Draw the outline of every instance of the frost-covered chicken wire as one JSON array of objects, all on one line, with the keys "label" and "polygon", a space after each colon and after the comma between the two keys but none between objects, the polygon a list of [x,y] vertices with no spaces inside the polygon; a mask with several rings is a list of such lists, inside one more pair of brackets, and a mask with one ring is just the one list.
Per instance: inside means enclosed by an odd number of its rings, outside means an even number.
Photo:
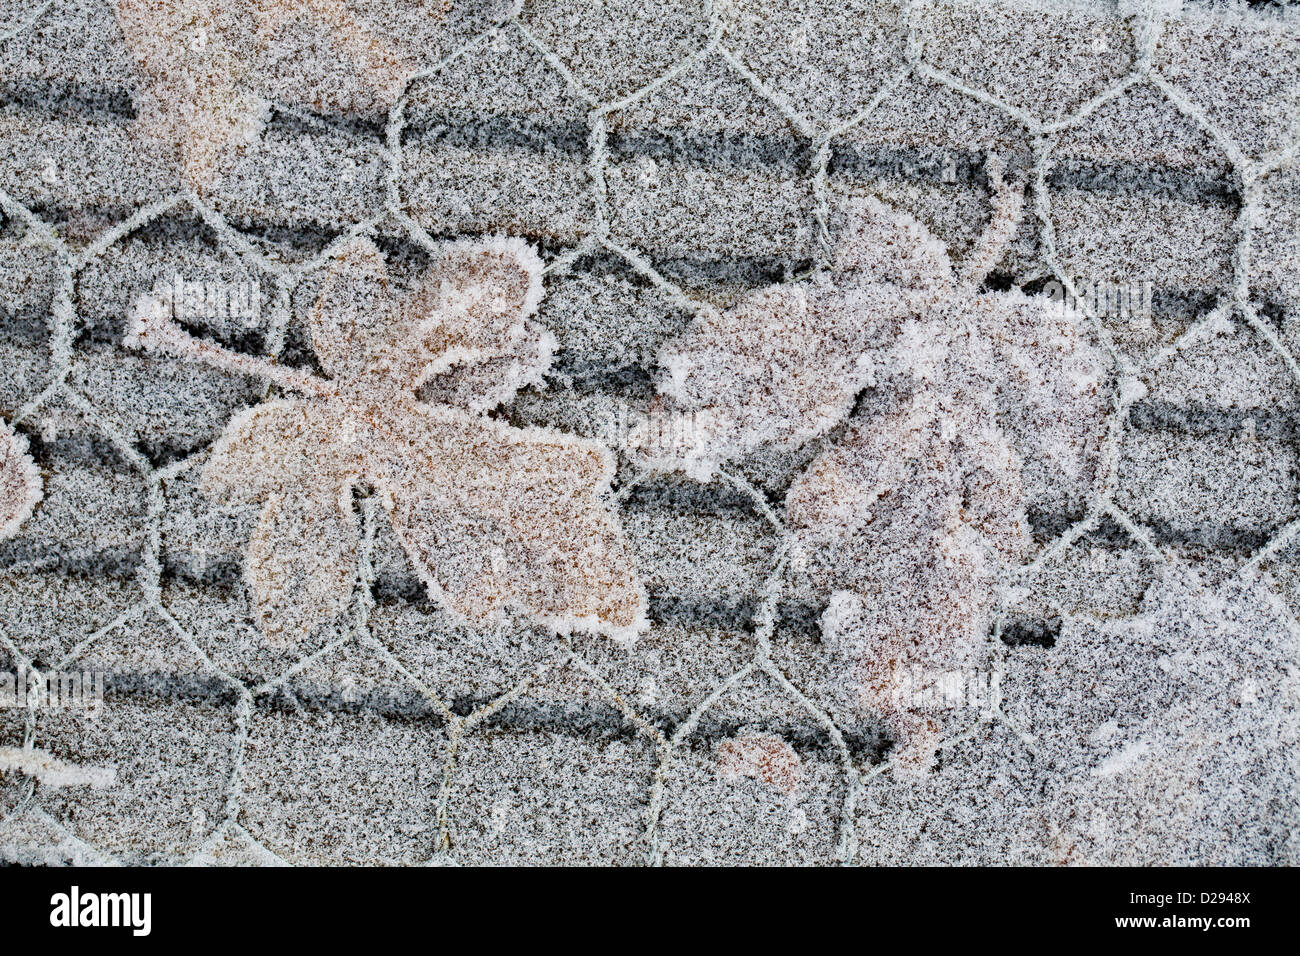
[{"label": "frost-covered chicken wire", "polygon": [[1288,4],[1137,2],[606,2],[0,0],[0,669],[13,687],[40,674],[103,674],[102,707],[58,707],[30,697],[0,709],[0,860],[177,863],[1296,863],[1300,478],[1296,470],[1300,25]]}]

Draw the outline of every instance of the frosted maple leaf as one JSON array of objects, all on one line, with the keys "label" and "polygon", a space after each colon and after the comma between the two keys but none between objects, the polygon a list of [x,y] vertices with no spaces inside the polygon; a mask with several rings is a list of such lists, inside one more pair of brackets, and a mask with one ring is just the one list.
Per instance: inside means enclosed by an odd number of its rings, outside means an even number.
[{"label": "frosted maple leaf", "polygon": [[[222,0],[115,0],[116,19],[144,83],[135,94],[138,132],[174,155],[184,182],[198,190],[211,187],[228,172],[245,146],[259,137],[271,107],[253,88],[260,54],[287,24],[305,21],[346,57],[368,90],[384,103],[395,100],[407,75],[413,70],[402,57],[386,49],[365,25],[350,15],[343,0],[254,0],[247,4]],[[329,76],[317,79],[322,88],[334,86]]]},{"label": "frosted maple leaf", "polygon": [[14,536],[20,527],[31,515],[43,496],[39,471],[29,456],[25,439],[4,422],[0,422],[0,541]]},{"label": "frosted maple leaf", "polygon": [[647,442],[640,450],[650,466],[681,468],[703,479],[720,465],[761,447],[792,448],[825,433],[847,417],[861,389],[878,383],[881,348],[895,343],[905,323],[920,316],[933,316],[971,298],[1016,227],[1024,197],[1002,180],[996,159],[990,169],[999,204],[977,250],[960,276],[955,275],[943,244],[920,222],[870,197],[849,200],[841,211],[844,224],[829,267],[803,281],[772,286],[753,292],[728,309],[705,308],[689,330],[660,349],[662,416],[681,421],[648,430],[652,437],[669,436],[670,448]]},{"label": "frosted maple leaf", "polygon": [[383,258],[370,240],[357,239],[336,257],[309,318],[313,347],[329,381],[196,341],[173,324],[167,299],[151,294],[137,302],[128,342],[202,359],[229,369],[264,375],[304,398],[266,401],[234,417],[215,446],[200,480],[204,492],[227,503],[265,503],[245,556],[244,576],[267,638],[292,642],[345,610],[352,594],[359,543],[352,503],[354,488],[373,488],[388,513],[392,527],[432,598],[469,621],[484,624],[509,605],[558,630],[588,629],[626,640],[645,627],[645,596],[618,521],[603,499],[614,469],[604,446],[556,431],[514,427],[481,414],[548,370],[554,340],[530,320],[542,295],[540,262],[530,245],[509,238],[450,245],[407,294],[393,293]]},{"label": "frosted maple leaf", "polygon": [[1106,405],[1099,392],[1105,365],[1101,353],[1082,338],[1079,316],[1042,297],[979,288],[1019,224],[1024,194],[1004,180],[995,157],[987,167],[995,201],[992,218],[963,269],[955,270],[941,242],[913,218],[870,198],[847,203],[831,267],[804,281],[758,291],[727,311],[707,310],[687,333],[661,350],[663,414],[689,420],[656,430],[681,442],[677,447],[642,449],[650,466],[682,468],[700,478],[762,446],[791,448],[825,434],[849,417],[858,394],[872,386],[890,408],[873,418],[851,422],[846,435],[817,458],[786,494],[786,520],[832,601],[821,625],[827,645],[841,658],[856,706],[882,716],[894,737],[897,765],[922,769],[941,738],[944,720],[906,705],[898,692],[918,671],[931,675],[972,666],[975,649],[989,634],[998,580],[1031,546],[1025,508],[1027,461],[1034,462],[1033,480],[1067,496],[1090,485],[1099,453]]}]

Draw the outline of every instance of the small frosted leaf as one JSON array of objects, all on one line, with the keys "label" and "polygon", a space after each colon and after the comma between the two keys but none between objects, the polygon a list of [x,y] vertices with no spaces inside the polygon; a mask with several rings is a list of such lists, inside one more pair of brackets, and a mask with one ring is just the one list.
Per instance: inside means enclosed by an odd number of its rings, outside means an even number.
[{"label": "small frosted leaf", "polygon": [[5,423],[0,422],[0,541],[16,535],[19,528],[31,515],[42,497],[40,473],[28,454],[26,440]]},{"label": "small frosted leaf", "polygon": [[243,147],[259,137],[270,106],[247,89],[249,36],[237,10],[214,0],[115,0],[117,20],[145,85],[136,93],[137,130],[147,139],[174,153],[185,182],[199,190],[212,185],[230,170]]},{"label": "small frosted leaf", "polygon": [[798,790],[802,775],[802,763],[799,756],[785,740],[768,734],[743,734],[718,743],[715,754],[718,774],[724,780],[733,781],[745,778],[758,781],[786,795],[793,795]]}]

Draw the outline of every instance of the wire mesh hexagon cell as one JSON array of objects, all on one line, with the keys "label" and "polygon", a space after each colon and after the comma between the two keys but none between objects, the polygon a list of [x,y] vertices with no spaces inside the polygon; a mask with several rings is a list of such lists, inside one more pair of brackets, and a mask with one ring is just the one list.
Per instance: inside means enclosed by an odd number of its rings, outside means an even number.
[{"label": "wire mesh hexagon cell", "polygon": [[[1296,267],[1288,233],[1298,214],[1300,23],[1291,9],[1207,3],[923,0],[773,6],[756,1],[258,4],[252,27],[231,25],[234,2],[187,0],[165,16],[139,0],[0,3],[0,412],[41,475],[42,498],[0,546],[0,673],[29,677],[76,668],[108,675],[103,714],[62,713],[31,697],[0,709],[0,860],[179,864],[492,863],[1296,862],[1295,657],[1298,648]],[[463,349],[411,385],[426,404],[452,404],[456,370],[485,358],[514,386],[457,411],[447,461],[499,435],[521,457],[544,439],[613,480],[587,511],[584,485],[558,495],[573,523],[612,530],[573,579],[564,553],[468,552],[515,601],[489,619],[464,612],[484,584],[458,586],[420,556],[393,491],[410,472],[357,455],[330,507],[347,547],[330,608],[313,610],[301,639],[275,639],[260,608],[287,540],[268,531],[284,495],[219,502],[204,488],[246,414],[312,389],[345,403],[388,442],[395,426],[342,372],[369,325],[327,342],[320,317],[346,263],[360,263],[396,318],[432,298],[471,325],[419,325]],[[480,327],[502,308],[438,264],[474,249],[536,265],[522,320],[491,341]],[[894,565],[879,521],[916,477],[964,470],[968,485],[910,516],[941,557]],[[625,564],[645,591],[635,643],[610,609],[543,615],[543,597],[578,605]],[[686,386],[700,347],[750,390],[733,408]],[[908,373],[941,398],[898,410],[895,342],[909,343]],[[464,541],[506,541],[520,512],[462,521]],[[815,535],[830,519],[850,521],[859,543],[827,550]],[[500,568],[516,559],[559,590],[540,597]],[[933,679],[948,669],[914,720],[897,696]],[[1076,421],[1080,451],[1051,446],[1052,417]],[[665,422],[691,455],[646,454]],[[1014,482],[1015,507],[983,509],[970,483],[994,498]],[[800,335],[824,348],[815,375],[799,364]],[[515,466],[454,487],[470,498]],[[862,689],[896,651],[889,688]],[[216,92],[179,112],[196,77]],[[1129,810],[1139,799],[1165,808],[1140,824]],[[899,474],[849,488],[865,466],[883,471]],[[944,329],[968,313],[984,316],[974,332]],[[166,331],[146,314],[150,300],[169,307]],[[1254,798],[1230,785],[1243,772],[1260,781]]]}]

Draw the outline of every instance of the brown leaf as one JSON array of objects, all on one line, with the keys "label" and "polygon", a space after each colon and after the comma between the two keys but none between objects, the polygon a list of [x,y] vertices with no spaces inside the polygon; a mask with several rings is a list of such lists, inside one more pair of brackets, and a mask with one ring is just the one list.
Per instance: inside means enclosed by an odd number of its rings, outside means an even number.
[{"label": "brown leaf", "polygon": [[[669,416],[707,415],[680,452],[645,448],[650,464],[684,467],[700,476],[763,445],[788,448],[824,434],[847,416],[857,395],[869,385],[879,412],[853,422],[838,443],[820,454],[787,492],[785,518],[796,540],[795,561],[817,590],[832,597],[821,626],[825,643],[843,664],[842,681],[858,708],[881,715],[894,736],[897,766],[923,772],[951,721],[900,698],[899,689],[911,674],[969,670],[992,625],[997,584],[1030,550],[1026,458],[1038,483],[1064,498],[1086,494],[1096,473],[1107,408],[1099,393],[1106,362],[1080,332],[1080,316],[1065,313],[1045,298],[979,291],[979,285],[1000,257],[1022,214],[1022,190],[1004,183],[996,160],[989,161],[996,209],[976,250],[958,277],[942,245],[919,222],[872,199],[850,201],[843,210],[832,267],[805,280],[756,292],[725,312],[706,311],[683,337],[663,349],[659,358],[667,373],[661,387]],[[663,430],[678,440],[682,427]]]},{"label": "brown leaf", "polygon": [[[311,316],[311,330],[321,362],[334,378],[328,382],[266,368],[312,398],[264,403],[232,419],[203,472],[202,488],[228,502],[268,501],[248,552],[245,573],[265,630],[276,640],[296,640],[346,608],[355,570],[357,534],[350,506],[351,489],[361,484],[378,490],[397,535],[431,594],[455,614],[483,623],[510,606],[562,632],[580,628],[628,639],[644,627],[646,598],[616,516],[605,501],[613,468],[608,451],[593,443],[549,430],[516,428],[474,413],[475,403],[421,403],[412,390],[430,364],[454,381],[465,373],[497,392],[514,394],[521,358],[510,350],[532,341],[529,320],[540,296],[540,260],[522,243],[500,240],[455,246],[410,294],[395,294],[380,252],[367,240],[355,240],[336,256]],[[249,370],[249,360],[182,337],[164,320],[165,302],[137,308],[133,342],[163,345]],[[506,359],[514,364],[503,372],[493,363]]]},{"label": "brown leaf", "polygon": [[[301,25],[335,49],[380,105],[395,102],[414,67],[404,57],[388,48],[366,25],[350,14],[344,0],[252,0],[251,4],[226,0],[114,0],[117,20],[143,82],[135,97],[137,131],[147,140],[158,145],[179,168],[181,181],[201,192],[212,187],[229,173],[246,147],[260,136],[270,113],[270,103],[255,91],[255,82],[265,48],[274,45],[287,26]],[[338,69],[325,61],[324,74],[311,76],[314,107],[332,107],[339,84]],[[296,67],[300,61],[292,57],[287,62]]]}]

